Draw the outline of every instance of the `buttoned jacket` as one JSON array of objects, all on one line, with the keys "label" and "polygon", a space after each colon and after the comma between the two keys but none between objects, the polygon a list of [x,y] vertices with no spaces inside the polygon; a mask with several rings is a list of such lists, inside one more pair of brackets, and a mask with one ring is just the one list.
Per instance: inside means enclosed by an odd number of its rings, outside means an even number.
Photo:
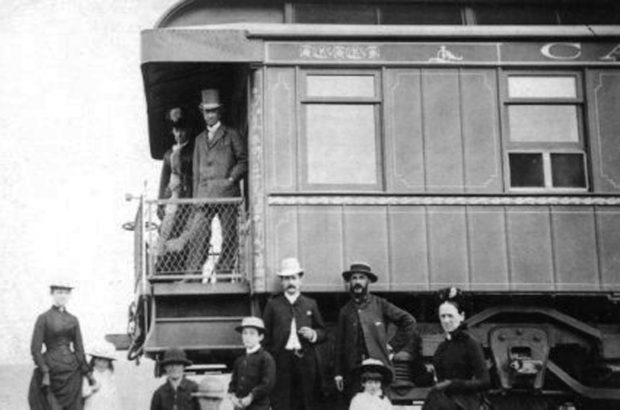
[{"label": "buttoned jacket", "polygon": [[172,386],[168,380],[154,392],[151,403],[151,410],[200,410],[200,406],[197,397],[192,396],[192,393],[198,392],[198,385],[184,376],[176,390]]},{"label": "buttoned jacket", "polygon": [[360,364],[360,353],[357,348],[358,344],[358,322],[361,327],[368,355],[371,358],[381,360],[386,366],[391,366],[387,345],[390,341],[388,339],[388,324],[393,323],[398,327],[397,337],[391,341],[395,351],[401,350],[410,340],[415,339],[415,320],[413,316],[384,299],[368,293],[366,300],[358,306],[353,299],[341,308],[338,321],[335,352],[336,356],[335,371],[336,375],[348,376],[352,370]]},{"label": "buttoned jacket", "polygon": [[253,397],[252,403],[246,408],[249,410],[269,410],[270,406],[269,395],[274,387],[276,374],[275,362],[272,356],[261,347],[258,351],[238,357],[234,364],[229,387],[229,393],[233,393],[237,398],[243,398],[251,393]]},{"label": "buttoned jacket", "polygon": [[217,130],[210,141],[206,129],[195,138],[193,158],[193,195],[197,198],[208,198],[237,197],[241,195],[239,182],[247,172],[247,152],[245,143],[235,130],[222,124]]},{"label": "buttoned jacket", "polygon": [[[291,320],[295,317],[297,330],[303,327],[310,327],[316,332],[317,337],[314,343],[320,343],[325,340],[325,326],[322,317],[315,300],[301,294],[292,305],[283,294],[279,294],[268,301],[264,311],[263,318],[266,330],[264,341],[264,347],[276,357],[279,351],[283,351],[290,335],[291,325]],[[299,335],[299,339],[304,352],[314,352],[313,344],[305,338]]]}]

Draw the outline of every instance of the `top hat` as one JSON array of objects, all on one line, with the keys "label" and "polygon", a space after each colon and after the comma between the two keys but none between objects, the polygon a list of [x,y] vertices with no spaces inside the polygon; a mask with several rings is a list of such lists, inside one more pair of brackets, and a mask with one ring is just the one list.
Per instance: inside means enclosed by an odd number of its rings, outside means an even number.
[{"label": "top hat", "polygon": [[192,362],[188,360],[184,351],[180,348],[172,347],[165,351],[163,358],[160,363],[161,366],[165,366],[169,364],[182,364],[188,366],[192,364]]},{"label": "top hat", "polygon": [[367,263],[358,262],[352,264],[348,270],[343,272],[342,275],[345,281],[349,281],[351,277],[354,273],[360,273],[365,275],[369,278],[370,282],[377,282],[378,278],[377,275],[372,272],[370,267]]},{"label": "top hat", "polygon": [[379,373],[382,377],[382,382],[388,385],[391,383],[393,376],[391,369],[386,366],[383,362],[377,359],[369,358],[362,361],[361,365],[355,370],[360,377],[364,373],[370,372],[371,373]]},{"label": "top hat", "polygon": [[258,317],[246,317],[242,319],[241,325],[235,328],[236,332],[241,332],[243,328],[245,328],[249,327],[257,329],[260,333],[264,333],[265,332],[265,328],[264,323],[262,319]]},{"label": "top hat", "polygon": [[200,397],[216,399],[223,399],[226,395],[226,391],[224,385],[220,379],[213,375],[206,375],[200,382],[198,385],[198,390],[190,394],[195,397]]},{"label": "top hat", "polygon": [[281,261],[281,269],[276,274],[281,277],[292,276],[298,274],[303,275],[304,271],[299,262],[297,258],[292,257],[286,258]]},{"label": "top hat", "polygon": [[59,289],[66,289],[70,290],[74,288],[73,284],[67,277],[63,276],[55,276],[50,282],[49,287],[52,289],[56,288]]},{"label": "top hat", "polygon": [[106,342],[102,342],[93,346],[88,352],[89,356],[95,357],[102,358],[110,360],[116,360],[115,354],[116,348],[112,343]]},{"label": "top hat", "polygon": [[204,89],[201,93],[202,100],[199,106],[200,110],[210,110],[215,109],[221,107],[219,96],[219,91],[216,89]]}]

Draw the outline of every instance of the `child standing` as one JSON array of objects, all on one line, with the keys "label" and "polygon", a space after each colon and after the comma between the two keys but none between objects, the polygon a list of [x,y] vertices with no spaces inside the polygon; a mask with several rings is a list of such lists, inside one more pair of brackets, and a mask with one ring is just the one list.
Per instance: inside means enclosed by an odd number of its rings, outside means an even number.
[{"label": "child standing", "polygon": [[389,385],[392,378],[392,371],[384,365],[380,360],[372,359],[367,359],[362,362],[360,369],[361,374],[360,378],[364,391],[356,394],[351,403],[349,410],[392,410],[392,406],[390,401],[383,393],[383,384]]},{"label": "child standing", "polygon": [[103,342],[93,347],[89,354],[91,356],[90,367],[96,384],[90,385],[88,381],[84,379],[82,394],[85,399],[84,406],[84,410],[99,410],[120,409],[122,408],[113,375],[114,369],[113,365],[115,349],[115,346],[107,342]]},{"label": "child standing", "polygon": [[260,344],[264,337],[265,327],[262,319],[255,317],[246,317],[242,321],[240,326],[235,329],[241,333],[242,341],[246,349],[246,354],[236,359],[229,387],[229,397],[235,409],[258,410],[270,410],[270,405],[269,395],[274,386],[275,380],[275,362],[272,356],[262,348]]},{"label": "child standing", "polygon": [[185,352],[178,348],[174,347],[169,349],[164,353],[163,360],[159,363],[164,369],[168,380],[154,392],[151,403],[151,410],[200,410],[200,406],[197,398],[192,395],[198,391],[198,386],[194,381],[187,379],[184,375],[185,367],[193,363],[187,359]]}]

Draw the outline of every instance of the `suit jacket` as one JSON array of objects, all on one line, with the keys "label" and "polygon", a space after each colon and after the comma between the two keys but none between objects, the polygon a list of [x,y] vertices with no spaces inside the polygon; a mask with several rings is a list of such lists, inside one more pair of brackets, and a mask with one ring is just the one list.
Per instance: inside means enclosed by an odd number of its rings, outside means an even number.
[{"label": "suit jacket", "polygon": [[237,358],[234,364],[228,391],[239,398],[245,398],[250,392],[254,398],[247,410],[269,410],[270,406],[269,395],[274,387],[276,374],[275,362],[272,356],[261,347],[257,352],[246,354]]},{"label": "suit jacket", "polygon": [[[315,300],[302,294],[301,293],[292,306],[284,294],[280,294],[268,300],[264,311],[263,318],[266,329],[264,344],[265,348],[277,357],[278,353],[284,350],[290,335],[290,328],[293,317],[295,317],[296,325],[298,330],[304,326],[309,327],[316,331],[317,337],[314,343],[322,343],[325,339],[325,326],[322,317]],[[300,335],[299,339],[304,353],[314,353],[314,347],[312,343]]]},{"label": "suit jacket", "polygon": [[[180,193],[179,198],[192,198],[193,182],[193,168],[192,166],[194,146],[194,141],[190,139],[185,146],[180,149],[181,173],[180,177],[181,181]],[[160,179],[159,195],[158,199],[165,199],[170,198],[172,193],[169,188],[169,184],[172,171],[171,158],[172,148],[164,153],[164,155]]]},{"label": "suit jacket", "polygon": [[192,394],[198,391],[198,385],[193,381],[183,377],[178,387],[176,393],[169,381],[167,381],[154,392],[151,402],[151,410],[171,410],[175,409],[180,410],[200,410],[199,402],[197,397],[193,397]]},{"label": "suit jacket", "polygon": [[[368,293],[366,300],[358,306],[352,299],[340,310],[337,329],[335,353],[336,355],[335,374],[347,377],[360,363],[360,353],[358,349],[358,322],[361,327],[367,352],[370,358],[381,360],[385,364],[391,367],[387,349],[388,342],[392,342],[394,349],[398,351],[405,347],[416,348],[409,345],[409,340],[418,340],[413,316],[382,298]],[[390,322],[399,327],[396,336],[392,341],[387,340],[387,327]]]},{"label": "suit jacket", "polygon": [[[205,130],[196,137],[193,156],[193,192],[195,198],[237,197],[241,195],[239,182],[247,172],[248,165],[246,145],[237,132],[233,129],[221,124],[210,142],[208,138],[208,132]],[[232,178],[232,183],[228,178]]]}]

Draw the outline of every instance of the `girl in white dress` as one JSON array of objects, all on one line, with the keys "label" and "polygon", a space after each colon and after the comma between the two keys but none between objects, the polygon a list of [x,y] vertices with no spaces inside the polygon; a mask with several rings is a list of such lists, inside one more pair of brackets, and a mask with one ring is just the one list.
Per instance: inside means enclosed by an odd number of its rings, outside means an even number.
[{"label": "girl in white dress", "polygon": [[110,343],[105,342],[94,347],[89,353],[92,358],[90,364],[93,371],[93,376],[96,382],[94,385],[89,385],[87,382],[83,383],[82,395],[85,399],[84,406],[84,410],[103,410],[122,409],[114,378],[114,368],[113,366],[115,347]]},{"label": "girl in white dress", "polygon": [[349,410],[393,410],[391,402],[383,393],[382,387],[383,383],[389,385],[392,378],[392,371],[384,365],[380,360],[372,359],[367,359],[362,362],[361,369],[361,376],[360,378],[364,391],[356,394],[351,402]]}]

